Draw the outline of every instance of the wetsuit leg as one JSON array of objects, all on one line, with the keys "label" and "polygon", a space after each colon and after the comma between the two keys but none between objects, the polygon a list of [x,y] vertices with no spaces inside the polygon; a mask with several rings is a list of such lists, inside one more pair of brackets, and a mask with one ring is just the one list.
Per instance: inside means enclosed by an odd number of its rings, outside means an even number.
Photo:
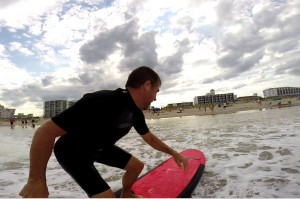
[{"label": "wetsuit leg", "polygon": [[95,155],[95,160],[96,162],[104,164],[110,166],[122,169],[124,169],[132,156],[132,155],[121,148],[115,145],[112,145],[114,146],[103,148],[105,149],[98,150],[98,152],[96,156]]},{"label": "wetsuit leg", "polygon": [[56,143],[54,148],[54,152],[56,157],[58,161],[66,172],[70,174],[72,178],[76,181],[87,194],[90,197],[94,195],[105,191],[109,189],[109,185],[105,182],[93,164],[95,160],[94,161],[95,154],[91,151],[81,148],[77,143],[73,143],[66,137],[62,136]]}]

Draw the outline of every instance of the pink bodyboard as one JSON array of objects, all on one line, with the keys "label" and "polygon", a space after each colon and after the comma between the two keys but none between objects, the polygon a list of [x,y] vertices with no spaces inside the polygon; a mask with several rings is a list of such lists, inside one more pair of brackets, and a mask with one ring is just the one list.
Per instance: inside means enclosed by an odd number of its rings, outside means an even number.
[{"label": "pink bodyboard", "polygon": [[184,198],[189,197],[199,182],[204,171],[206,160],[204,154],[200,151],[196,149],[188,149],[180,153],[188,158],[189,166],[188,171],[184,171],[184,168],[179,168],[175,162],[173,158],[170,158],[155,168],[139,178],[135,183],[132,188],[132,190],[136,195],[140,195],[146,198]]}]

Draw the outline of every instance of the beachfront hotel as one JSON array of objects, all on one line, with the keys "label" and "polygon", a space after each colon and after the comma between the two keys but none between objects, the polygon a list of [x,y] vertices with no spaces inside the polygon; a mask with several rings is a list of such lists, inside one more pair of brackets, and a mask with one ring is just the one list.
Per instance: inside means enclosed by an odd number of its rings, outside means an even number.
[{"label": "beachfront hotel", "polygon": [[277,96],[281,96],[296,95],[300,95],[300,87],[280,87],[276,88],[273,88],[265,89],[263,92],[265,98]]},{"label": "beachfront hotel", "polygon": [[219,104],[223,105],[224,103],[233,102],[235,101],[235,97],[233,93],[217,94],[216,95],[214,89],[211,89],[210,92],[203,96],[198,96],[194,97],[194,105],[212,104]]},{"label": "beachfront hotel", "polygon": [[53,117],[59,114],[71,106],[76,103],[76,101],[58,100],[54,100],[52,101],[45,101],[44,104],[44,117],[48,118]]},{"label": "beachfront hotel", "polygon": [[10,118],[14,116],[15,112],[16,109],[5,108],[5,107],[0,104],[0,118],[2,119],[6,119]]}]

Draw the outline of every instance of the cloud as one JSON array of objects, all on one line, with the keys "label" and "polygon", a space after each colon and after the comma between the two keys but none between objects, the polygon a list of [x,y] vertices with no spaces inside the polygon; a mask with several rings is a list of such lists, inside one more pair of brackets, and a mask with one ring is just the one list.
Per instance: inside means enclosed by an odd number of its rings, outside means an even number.
[{"label": "cloud", "polygon": [[208,1],[180,1],[175,4],[169,1],[160,2],[131,0],[125,1],[114,1],[108,4],[102,1],[59,1],[13,0],[0,2],[0,102],[5,101],[19,110],[30,104],[41,104],[44,100],[59,99],[79,99],[84,93],[104,89],[113,89],[124,86],[128,75],[134,67],[148,65],[158,72],[163,82],[157,103],[162,106],[172,97],[171,102],[190,101],[191,96],[205,94],[211,89],[221,92],[238,92],[238,95],[248,95],[270,87],[281,86],[282,82],[296,87],[300,75],[299,66],[300,61],[299,54],[300,29],[298,28],[300,19],[300,1],[268,1],[252,0],[246,1],[230,0]]},{"label": "cloud", "polygon": [[149,31],[144,33],[139,36],[139,29],[138,20],[134,19],[124,24],[117,26],[114,28],[105,32],[102,32],[96,35],[94,39],[84,44],[80,49],[80,56],[83,61],[89,64],[93,64],[97,63],[101,61],[106,61],[109,59],[109,55],[119,52],[122,56],[119,66],[121,68],[129,68],[131,69],[137,66],[144,65],[155,66],[158,64],[157,59],[155,37],[157,33],[156,31]]},{"label": "cloud", "polygon": [[120,63],[120,67],[128,67],[132,69],[138,66],[144,65],[149,66],[157,66],[158,64],[156,48],[157,48],[155,37],[157,33],[156,31],[148,31],[141,35],[139,39],[135,40],[134,38],[130,43],[127,43],[126,47],[124,50],[124,57],[121,61]]},{"label": "cloud", "polygon": [[162,75],[167,76],[171,75],[172,74],[176,74],[182,71],[183,63],[183,55],[192,49],[192,48],[188,39],[186,38],[181,41],[176,41],[174,47],[175,45],[176,50],[174,54],[169,56],[163,57],[162,57],[160,61],[160,65],[158,69]]},{"label": "cloud", "polygon": [[18,42],[11,42],[10,45],[10,50],[13,51],[18,51],[22,53],[27,56],[34,55],[34,53],[28,49],[24,47],[22,47],[22,44]]},{"label": "cloud", "polygon": [[41,79],[42,86],[45,87],[52,85],[52,83],[54,79],[55,78],[51,75],[46,75],[45,77]]},{"label": "cloud", "polygon": [[0,44],[0,64],[1,68],[0,77],[0,90],[2,86],[3,87],[10,87],[10,85],[13,85],[13,87],[17,87],[16,86],[24,83],[27,81],[31,78],[30,76],[24,69],[16,67],[10,60],[9,58],[8,52],[5,47],[5,46]]},{"label": "cloud", "polygon": [[57,12],[64,2],[65,1],[52,1],[46,0],[42,1],[32,0],[14,0],[10,1],[1,1],[3,6],[3,2],[5,7],[0,7],[1,8],[2,8],[0,14],[0,19],[4,19],[0,25],[2,27],[8,27],[12,30],[21,29],[26,29],[26,27],[30,26],[41,19],[44,13],[53,11],[57,10]]},{"label": "cloud", "polygon": [[117,50],[121,50],[127,47],[129,43],[135,39],[137,39],[137,35],[138,25],[136,21],[132,19],[132,21],[118,26],[112,29],[105,32],[102,32],[96,35],[94,39],[86,43],[80,48],[80,52],[81,58],[84,62],[91,64],[96,63],[102,60],[105,61],[108,57],[112,53]]},{"label": "cloud", "polygon": [[186,37],[180,41],[174,42],[173,46],[175,50],[174,54],[162,57],[158,59],[156,39],[155,38],[158,33],[157,31],[147,31],[139,35],[138,36],[139,30],[138,20],[134,19],[122,25],[116,27],[108,31],[99,33],[94,39],[84,44],[80,49],[81,60],[89,64],[100,64],[109,60],[109,55],[119,52],[121,56],[118,67],[122,71],[129,69],[131,70],[142,65],[153,67],[158,70],[160,74],[166,78],[173,74],[176,74],[182,71],[183,57],[185,53],[192,49],[189,41]]},{"label": "cloud", "polygon": [[7,1],[3,0],[5,1],[0,1],[0,8],[5,8],[14,4],[19,1],[21,0],[13,0]]},{"label": "cloud", "polygon": [[[238,9],[240,6],[240,2],[236,4],[231,1],[220,1],[217,8],[219,18],[218,22],[220,25],[219,30],[223,31],[218,38],[218,48],[217,65],[220,69],[220,73],[213,77],[206,78],[202,83],[210,83],[217,81],[226,80],[237,77],[244,73],[246,73],[250,70],[255,69],[258,65],[267,55],[266,51],[272,51],[273,54],[284,53],[287,55],[293,52],[300,47],[296,43],[291,41],[299,40],[300,30],[296,26],[296,20],[300,20],[300,15],[295,15],[295,12],[290,13],[291,9],[295,10],[294,6],[288,6],[285,4],[275,4],[271,2],[263,4],[253,5],[253,2],[248,4],[248,6],[253,6],[253,9],[244,9],[248,7],[244,5],[242,10]],[[286,62],[281,59],[277,60],[282,72],[287,72],[284,68],[295,67],[295,63],[299,62],[300,58],[293,56],[293,61]],[[300,10],[298,5],[297,11],[299,14]]]}]

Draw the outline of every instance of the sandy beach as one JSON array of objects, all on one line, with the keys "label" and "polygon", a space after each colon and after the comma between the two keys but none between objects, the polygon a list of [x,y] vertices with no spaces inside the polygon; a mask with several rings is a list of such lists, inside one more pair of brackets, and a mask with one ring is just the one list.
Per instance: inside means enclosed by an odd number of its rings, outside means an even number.
[{"label": "sandy beach", "polygon": [[[284,98],[279,102],[281,102],[281,106],[278,105],[279,101],[262,101],[262,103],[260,104],[256,102],[240,102],[234,103],[229,106],[225,108],[215,106],[213,111],[208,108],[207,107],[206,112],[204,108],[191,108],[183,109],[180,113],[179,109],[169,110],[161,110],[158,115],[157,113],[153,114],[151,111],[147,110],[148,111],[143,111],[146,119],[155,119],[175,117],[179,117],[197,115],[210,115],[225,114],[237,112],[241,111],[254,110],[274,108],[280,108],[288,106],[299,106],[300,104],[300,100],[297,98]],[[41,125],[50,119],[46,118],[41,118],[35,122],[35,125]],[[10,126],[9,120],[7,119],[1,119],[0,122],[0,126]],[[18,125],[21,126],[22,124],[21,120],[16,120],[14,124],[14,125]],[[29,122],[28,121],[27,127],[31,127],[31,123]]]},{"label": "sandy beach", "polygon": [[151,111],[144,111],[145,118],[148,119],[157,119],[162,118],[179,117],[197,115],[208,115],[225,114],[237,112],[241,111],[254,110],[264,109],[277,108],[281,108],[289,106],[299,106],[300,104],[300,100],[296,98],[287,98],[280,100],[281,104],[280,106],[278,105],[279,101],[264,101],[260,104],[256,102],[241,102],[233,103],[232,105],[225,108],[215,106],[213,111],[208,108],[207,107],[206,112],[204,108],[190,108],[184,109],[180,113],[179,109],[171,110],[172,111],[164,110],[160,111],[158,115],[157,113],[153,114]]}]

